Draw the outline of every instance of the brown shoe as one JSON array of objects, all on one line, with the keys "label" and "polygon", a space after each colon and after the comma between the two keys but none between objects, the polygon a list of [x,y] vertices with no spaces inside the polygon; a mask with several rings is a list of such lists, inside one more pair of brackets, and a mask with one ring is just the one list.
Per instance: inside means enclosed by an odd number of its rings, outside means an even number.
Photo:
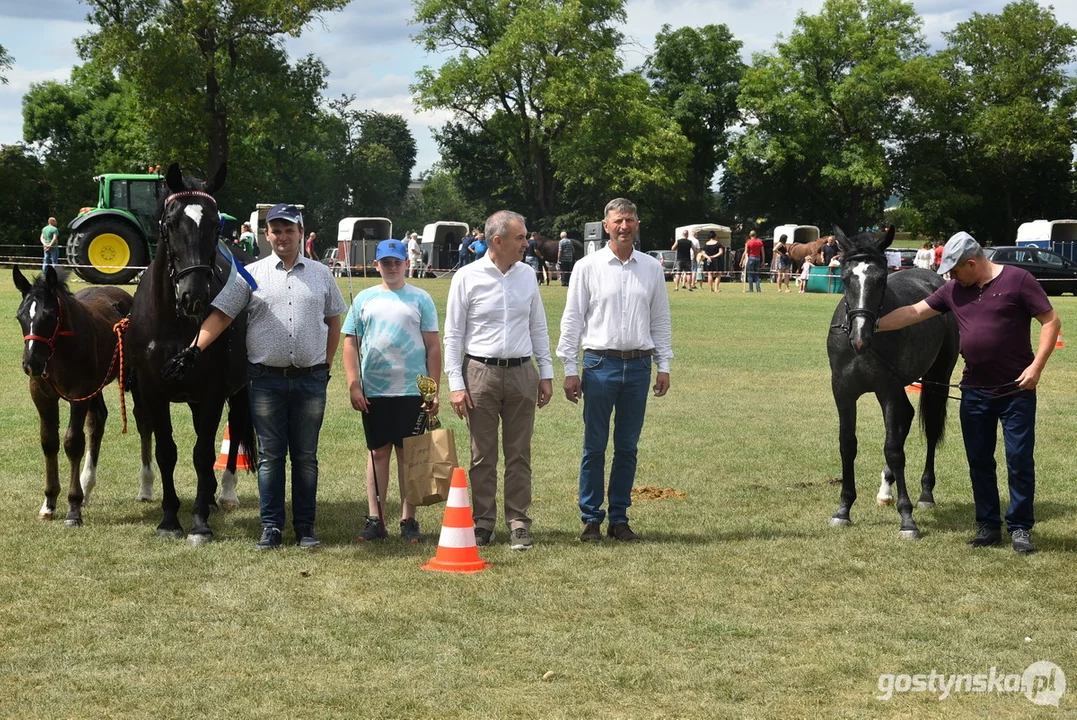
[{"label": "brown shoe", "polygon": [[633,532],[628,523],[610,524],[607,532],[608,536],[623,542],[637,542],[641,539],[637,534]]},{"label": "brown shoe", "polygon": [[580,542],[599,542],[602,540],[601,527],[600,523],[590,522],[592,523],[586,523],[583,531],[579,537]]}]

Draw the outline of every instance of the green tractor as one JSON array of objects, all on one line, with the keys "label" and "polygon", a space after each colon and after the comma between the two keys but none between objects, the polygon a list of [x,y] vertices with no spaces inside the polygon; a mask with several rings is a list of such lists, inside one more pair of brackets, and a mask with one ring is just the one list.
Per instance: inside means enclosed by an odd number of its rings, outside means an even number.
[{"label": "green tractor", "polygon": [[[158,205],[159,193],[163,191],[164,178],[157,174],[103,174],[94,178],[99,188],[97,207],[83,208],[68,227],[70,234],[67,244],[66,261],[74,267],[74,272],[85,281],[94,284],[122,284],[132,281],[149,263],[155,254],[159,222]],[[225,222],[220,235],[225,238],[238,237],[238,220],[222,213]]]}]

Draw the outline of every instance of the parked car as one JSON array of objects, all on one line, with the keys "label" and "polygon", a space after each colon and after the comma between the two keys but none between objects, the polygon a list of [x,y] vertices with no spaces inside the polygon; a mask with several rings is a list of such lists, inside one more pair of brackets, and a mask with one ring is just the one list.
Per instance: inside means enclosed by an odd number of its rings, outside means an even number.
[{"label": "parked car", "polygon": [[662,263],[665,274],[665,279],[670,282],[673,278],[676,255],[676,251],[670,250],[653,250],[646,253]]},{"label": "parked car", "polygon": [[901,258],[901,269],[906,269],[915,267],[914,262],[918,250],[915,248],[894,248],[899,254]]},{"label": "parked car", "polygon": [[1058,295],[1067,292],[1077,295],[1077,264],[1050,250],[1029,246],[1002,246],[984,248],[984,255],[995,263],[1019,267],[1031,273],[1040,283],[1048,295]]}]

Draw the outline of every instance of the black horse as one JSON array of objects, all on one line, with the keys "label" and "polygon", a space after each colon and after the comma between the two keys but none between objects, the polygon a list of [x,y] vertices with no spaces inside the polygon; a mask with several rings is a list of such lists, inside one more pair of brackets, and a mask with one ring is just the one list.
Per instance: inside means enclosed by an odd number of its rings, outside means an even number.
[{"label": "black horse", "polygon": [[[118,323],[127,316],[132,306],[132,296],[116,287],[90,287],[72,295],[64,276],[51,265],[31,284],[17,267],[13,268],[13,281],[23,297],[16,315],[24,332],[23,370],[30,378],[30,393],[39,415],[41,448],[45,456],[45,500],[38,514],[41,519],[53,519],[60,490],[57,459],[59,448],[59,400],[63,397],[70,405],[69,425],[62,441],[70,466],[68,497],[69,509],[65,522],[68,527],[82,526],[81,507],[87,504],[95,482],[101,442],[108,414],[102,393],[103,388],[115,379],[120,369]],[[89,454],[87,450],[85,427],[89,427]],[[149,454],[143,453],[143,466],[149,465]],[[85,455],[85,463],[80,474],[79,465]]]},{"label": "black horse", "polygon": [[849,239],[835,226],[835,235],[842,252],[842,275],[845,297],[835,310],[827,342],[832,378],[832,389],[839,416],[839,438],[842,463],[841,503],[830,522],[832,526],[850,525],[850,509],[855,501],[854,462],[857,452],[856,421],[858,397],[873,391],[882,409],[886,432],[884,451],[886,464],[879,496],[879,504],[889,504],[889,485],[897,483],[901,538],[920,538],[905,483],[905,443],[915,412],[905,393],[906,386],[922,377],[923,387],[920,397],[920,423],[927,440],[927,456],[921,482],[920,507],[934,507],[934,464],[936,447],[944,438],[948,384],[958,356],[959,341],[958,328],[951,313],[897,331],[875,334],[877,319],[894,309],[924,300],[945,282],[938,275],[928,270],[912,269],[889,274],[883,250],[893,242],[893,227],[881,238],[867,232]]},{"label": "black horse", "polygon": [[209,184],[182,174],[177,163],[167,169],[166,184],[171,194],[161,198],[161,218],[157,251],[136,292],[124,351],[133,376],[130,385],[135,403],[136,421],[144,446],[156,435],[156,460],[161,473],[163,491],[162,506],[163,518],[156,531],[163,537],[183,537],[174,477],[178,449],[172,437],[171,402],[186,402],[190,407],[197,439],[192,453],[197,485],[189,544],[197,545],[214,539],[208,521],[217,486],[213,466],[216,455],[216,438],[224,404],[229,401],[228,421],[233,445],[240,441],[254,457],[255,444],[246,391],[246,315],[241,315],[221,337],[201,355],[191,372],[181,382],[162,379],[161,369],[167,360],[192,343],[201,323],[211,310],[210,302],[228,279],[229,261],[217,250],[220,219],[213,193],[222,188],[227,171],[223,165]]}]

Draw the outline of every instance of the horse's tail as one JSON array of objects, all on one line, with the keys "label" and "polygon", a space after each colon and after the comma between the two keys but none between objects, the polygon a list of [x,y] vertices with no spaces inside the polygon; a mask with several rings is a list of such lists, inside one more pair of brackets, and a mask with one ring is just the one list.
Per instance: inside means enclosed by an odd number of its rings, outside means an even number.
[{"label": "horse's tail", "polygon": [[249,472],[254,472],[258,464],[258,451],[256,443],[256,436],[250,411],[247,386],[243,385],[228,401],[228,422],[231,441],[233,448],[238,441],[247,449],[250,460]]},{"label": "horse's tail", "polygon": [[949,390],[944,382],[930,381],[925,376],[920,395],[919,408],[919,421],[921,430],[929,441],[934,441],[937,447],[943,443],[945,436],[945,431]]}]

